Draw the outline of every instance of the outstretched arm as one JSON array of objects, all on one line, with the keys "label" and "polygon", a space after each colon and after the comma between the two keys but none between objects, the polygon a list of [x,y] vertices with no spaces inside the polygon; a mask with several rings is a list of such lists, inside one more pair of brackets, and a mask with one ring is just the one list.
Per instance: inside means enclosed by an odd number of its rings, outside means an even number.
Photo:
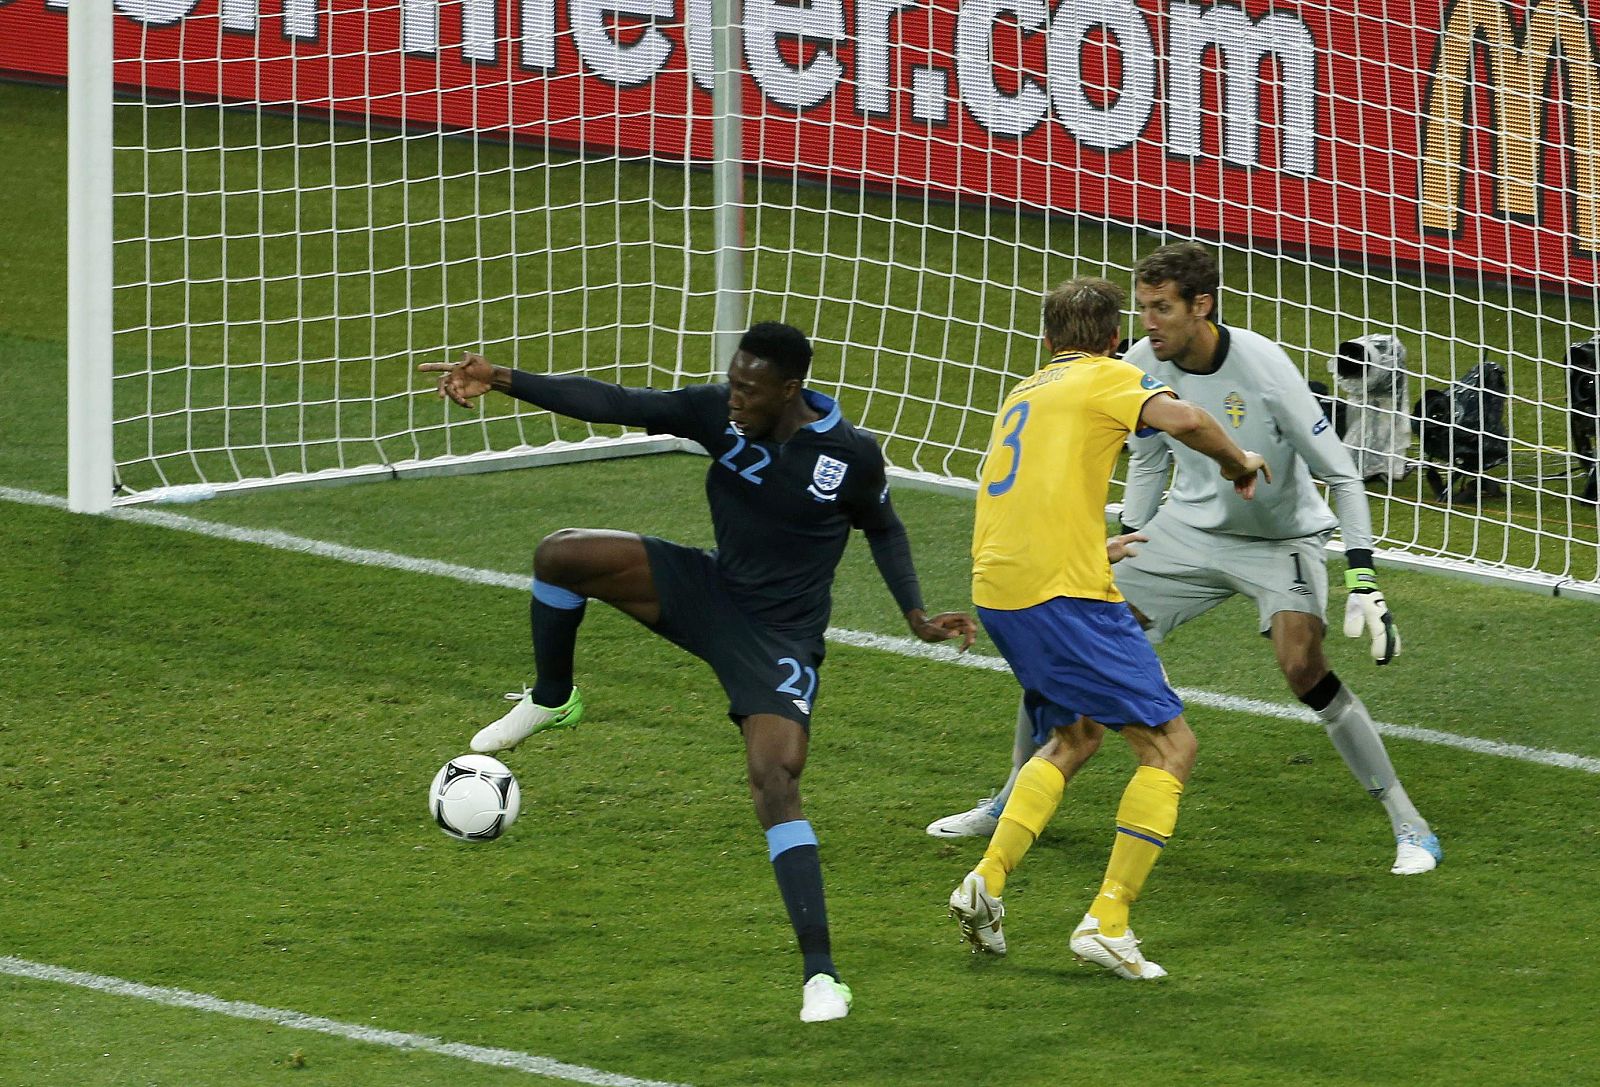
[{"label": "outstretched arm", "polygon": [[900,608],[912,633],[924,642],[939,642],[955,638],[962,638],[961,651],[969,649],[975,640],[976,626],[971,617],[963,613],[949,612],[928,616],[924,608],[918,580],[912,560],[908,536],[902,522],[896,517],[891,525],[866,529],[866,534],[877,568]]},{"label": "outstretched arm", "polygon": [[1171,476],[1172,455],[1164,438],[1158,433],[1135,435],[1127,442],[1130,454],[1120,522],[1129,527],[1142,527],[1150,521],[1159,507]]},{"label": "outstretched arm", "polygon": [[438,395],[469,409],[475,399],[493,389],[552,412],[583,421],[668,429],[676,414],[670,394],[655,390],[631,388],[574,375],[560,376],[534,374],[491,363],[481,355],[466,352],[458,363],[423,363],[418,371],[439,373]]},{"label": "outstretched arm", "polygon": [[1152,396],[1145,403],[1140,416],[1140,426],[1157,429],[1217,462],[1224,478],[1230,480],[1240,496],[1248,499],[1254,497],[1257,471],[1270,483],[1270,471],[1261,455],[1240,449],[1210,414],[1199,406],[1163,393]]}]

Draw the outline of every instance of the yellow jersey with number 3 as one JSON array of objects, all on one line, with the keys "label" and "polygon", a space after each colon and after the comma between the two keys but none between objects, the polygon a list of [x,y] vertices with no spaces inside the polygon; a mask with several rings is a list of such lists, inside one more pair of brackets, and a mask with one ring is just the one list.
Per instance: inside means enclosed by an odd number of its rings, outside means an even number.
[{"label": "yellow jersey with number 3", "polygon": [[1019,610],[1062,596],[1115,602],[1123,600],[1114,583],[1106,553],[1105,509],[1111,476],[1124,441],[1137,428],[1143,405],[1152,395],[1171,394],[1166,386],[1129,363],[1106,357],[1065,351],[1009,392],[995,420],[979,479],[973,547],[973,603],[988,609]]}]

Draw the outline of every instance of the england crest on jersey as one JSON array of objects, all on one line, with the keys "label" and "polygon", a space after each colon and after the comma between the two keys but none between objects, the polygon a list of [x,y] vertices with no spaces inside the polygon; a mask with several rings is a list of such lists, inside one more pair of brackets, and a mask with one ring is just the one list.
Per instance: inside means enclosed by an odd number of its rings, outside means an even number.
[{"label": "england crest on jersey", "polygon": [[848,468],[847,463],[820,453],[814,466],[812,482],[807,489],[817,499],[823,501],[834,501],[837,497],[837,492],[843,481]]}]

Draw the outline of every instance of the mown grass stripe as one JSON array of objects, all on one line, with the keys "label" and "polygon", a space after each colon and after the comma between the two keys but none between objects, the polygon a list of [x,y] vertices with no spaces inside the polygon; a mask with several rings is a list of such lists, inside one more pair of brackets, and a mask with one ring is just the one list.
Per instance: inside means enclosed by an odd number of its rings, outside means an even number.
[{"label": "mown grass stripe", "polygon": [[[527,575],[515,575],[373,549],[360,548],[307,538],[274,530],[243,528],[153,509],[121,508],[104,515],[112,518],[238,542],[248,543],[356,564],[449,578],[470,583],[529,591],[532,583]],[[1381,722],[1376,726],[1383,735],[1492,756],[1600,775],[1600,758],[1455,734],[1438,730]],[[947,646],[924,643],[912,638],[830,627],[826,637],[836,643],[993,671],[1010,671],[1002,658],[974,653],[960,654]],[[1283,704],[1188,687],[1177,690],[1187,704],[1275,719],[1321,724],[1313,712],[1302,706]],[[58,496],[0,486],[0,499],[65,510],[67,502]]]}]

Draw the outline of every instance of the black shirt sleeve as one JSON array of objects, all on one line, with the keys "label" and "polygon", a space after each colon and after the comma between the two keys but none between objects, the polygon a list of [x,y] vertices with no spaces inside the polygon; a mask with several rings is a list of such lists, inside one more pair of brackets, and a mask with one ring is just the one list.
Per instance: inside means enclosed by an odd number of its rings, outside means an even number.
[{"label": "black shirt sleeve", "polygon": [[912,558],[909,537],[891,502],[882,454],[875,441],[863,434],[862,466],[865,470],[852,496],[852,523],[864,531],[880,574],[903,613],[924,607],[919,583]]},{"label": "black shirt sleeve", "polygon": [[901,524],[891,505],[883,455],[875,440],[864,432],[856,432],[855,439],[859,444],[851,459],[859,465],[860,471],[853,476],[846,498],[853,527],[869,532],[875,529],[892,527]]},{"label": "black shirt sleeve", "polygon": [[[607,423],[643,427],[653,433],[666,433],[701,441],[708,428],[713,428],[718,399],[715,386],[694,386],[670,392],[623,386],[574,375],[541,375],[513,369],[509,394],[517,399],[570,418],[593,423]],[[722,412],[725,421],[725,398],[721,398]]]},{"label": "black shirt sleeve", "polygon": [[876,564],[884,581],[903,614],[924,606],[919,583],[912,558],[908,535],[902,522],[895,516],[893,526],[866,530],[866,535]]}]

